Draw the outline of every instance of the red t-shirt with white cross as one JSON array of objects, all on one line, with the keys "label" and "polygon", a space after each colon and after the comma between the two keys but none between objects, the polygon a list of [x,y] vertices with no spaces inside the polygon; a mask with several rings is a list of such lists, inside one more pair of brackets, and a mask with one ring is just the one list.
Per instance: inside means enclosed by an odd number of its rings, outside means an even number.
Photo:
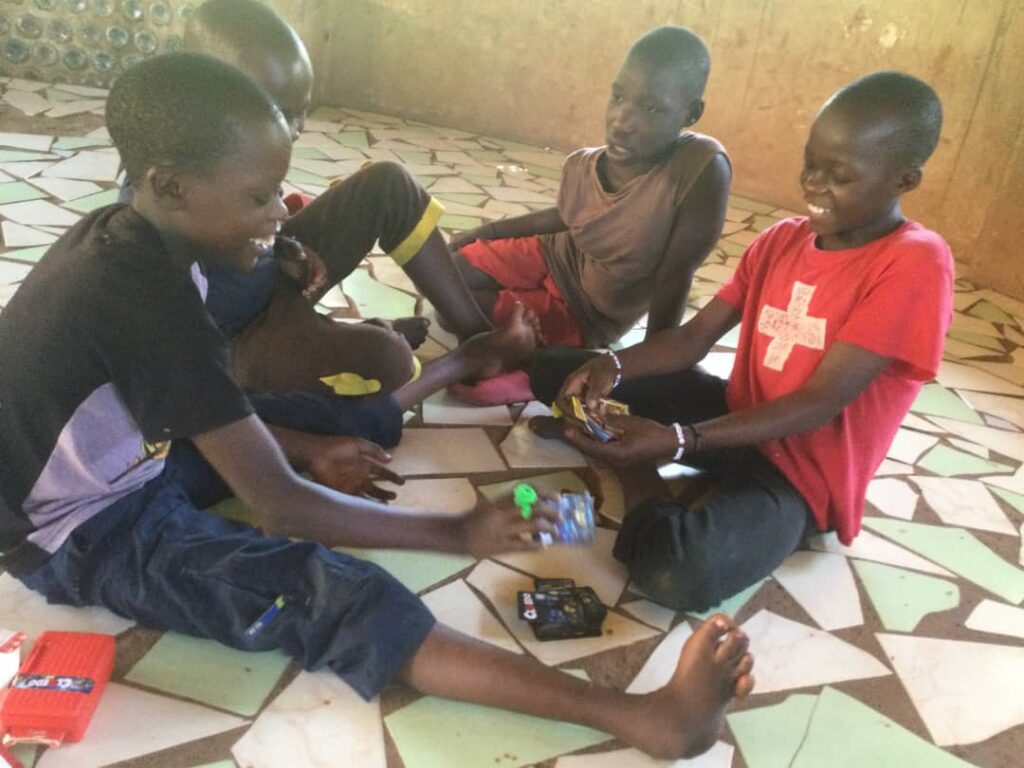
[{"label": "red t-shirt with white cross", "polygon": [[742,313],[742,326],[735,364],[727,387],[728,410],[736,411],[792,393],[806,383],[833,342],[844,341],[895,361],[875,379],[831,422],[812,431],[768,442],[758,447],[806,499],[821,530],[835,529],[841,542],[848,545],[860,530],[866,489],[924,382],[936,377],[952,312],[953,260],[948,246],[940,236],[909,220],[890,234],[858,248],[835,251],[820,250],[804,216],[781,221],[764,232],[745,252],[732,279],[716,295]]}]

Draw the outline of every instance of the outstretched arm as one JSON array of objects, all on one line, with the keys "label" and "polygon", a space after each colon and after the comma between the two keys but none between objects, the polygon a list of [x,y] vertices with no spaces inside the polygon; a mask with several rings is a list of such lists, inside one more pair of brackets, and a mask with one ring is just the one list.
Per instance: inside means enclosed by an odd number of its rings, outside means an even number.
[{"label": "outstretched arm", "polygon": [[670,234],[665,255],[659,267],[650,306],[647,328],[647,337],[659,331],[680,325],[694,274],[714,246],[721,233],[728,199],[732,171],[724,156],[717,155],[707,166],[695,183],[679,212]]},{"label": "outstretched arm", "polygon": [[368,500],[342,494],[301,478],[290,467],[283,452],[258,417],[250,416],[233,423],[192,437],[193,443],[238,496],[256,512],[262,528],[268,533],[316,541],[330,547],[343,546],[424,549],[452,552],[468,552],[480,557],[497,552],[534,548],[528,536],[541,530],[550,530],[550,512],[541,507],[531,520],[525,522],[513,506],[499,508],[483,502],[472,512],[460,517],[416,514]]},{"label": "outstretched arm", "polygon": [[493,221],[480,227],[455,234],[449,242],[450,249],[455,250],[476,240],[491,240],[522,237],[560,232],[567,229],[556,207]]}]

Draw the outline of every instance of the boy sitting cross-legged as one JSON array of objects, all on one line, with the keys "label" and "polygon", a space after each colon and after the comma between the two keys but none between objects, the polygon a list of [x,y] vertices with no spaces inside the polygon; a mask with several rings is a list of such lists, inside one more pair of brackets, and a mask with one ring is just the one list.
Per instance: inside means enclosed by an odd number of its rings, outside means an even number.
[{"label": "boy sitting cross-legged", "polygon": [[[104,606],[145,626],[210,638],[247,651],[280,648],[309,670],[327,666],[369,700],[394,678],[428,693],[600,728],[653,755],[667,758],[699,753],[714,743],[730,698],[748,693],[753,684],[746,638],[725,615],[711,618],[688,639],[671,682],[653,693],[636,696],[591,684],[438,625],[421,601],[380,568],[328,548],[338,546],[409,548],[487,554],[533,547],[533,534],[552,530],[550,509],[526,522],[515,508],[482,504],[462,518],[414,514],[335,492],[296,475],[230,374],[227,342],[204,308],[205,264],[251,270],[287,214],[277,192],[289,164],[291,145],[287,124],[269,96],[237,69],[208,56],[181,54],[152,58],[120,76],[106,105],[108,127],[136,190],[132,204],[104,207],[85,217],[52,246],[0,316],[0,566],[54,603]],[[253,508],[262,531],[200,511],[195,500],[211,494],[211,475]],[[454,363],[483,372],[502,361],[490,334],[470,339]],[[284,607],[258,631],[254,622],[282,598]],[[189,456],[178,451],[186,438],[195,449]],[[521,333],[514,323],[498,335]]]}]

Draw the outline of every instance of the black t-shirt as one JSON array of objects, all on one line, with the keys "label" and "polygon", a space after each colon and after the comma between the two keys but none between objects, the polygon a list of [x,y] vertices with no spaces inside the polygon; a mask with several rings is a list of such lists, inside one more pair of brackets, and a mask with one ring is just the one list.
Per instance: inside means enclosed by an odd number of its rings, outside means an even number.
[{"label": "black t-shirt", "polygon": [[231,378],[228,345],[204,307],[205,280],[197,262],[185,263],[170,256],[154,227],[130,207],[118,205],[99,209],[79,222],[55,243],[22,284],[0,316],[0,558],[10,570],[55,551],[75,527],[160,473],[170,440],[196,434],[237,421],[253,412],[248,400]]}]

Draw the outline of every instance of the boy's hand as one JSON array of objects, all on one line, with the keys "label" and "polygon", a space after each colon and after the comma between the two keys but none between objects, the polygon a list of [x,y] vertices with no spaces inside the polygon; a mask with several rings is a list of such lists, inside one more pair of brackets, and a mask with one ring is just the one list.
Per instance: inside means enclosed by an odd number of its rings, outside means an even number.
[{"label": "boy's hand", "polygon": [[343,493],[386,501],[394,500],[396,494],[379,487],[377,483],[386,481],[401,485],[405,479],[385,466],[392,459],[380,446],[362,438],[331,436],[324,438],[323,446],[309,463],[308,472],[314,481]]},{"label": "boy's hand", "polygon": [[315,251],[292,238],[282,235],[278,235],[275,241],[274,251],[282,270],[298,284],[307,300],[317,296],[327,283],[327,269],[324,261]]},{"label": "boy's hand", "polygon": [[614,441],[602,442],[587,435],[574,424],[568,422],[564,433],[566,439],[586,454],[599,458],[617,467],[625,467],[643,464],[652,464],[672,458],[678,447],[674,428],[638,416],[609,414],[605,420],[606,425],[620,432],[621,436]]},{"label": "boy's hand", "polygon": [[463,231],[451,234],[448,244],[449,250],[455,251],[477,240],[483,240],[490,239],[485,236],[484,227],[478,227],[473,229]]},{"label": "boy's hand", "polygon": [[481,500],[474,509],[461,518],[462,534],[465,550],[479,559],[504,552],[537,549],[542,545],[534,539],[536,533],[543,531],[554,535],[556,531],[557,511],[543,500],[534,505],[532,518],[524,520],[520,510],[509,501],[496,505],[486,500]]},{"label": "boy's hand", "polygon": [[571,397],[575,395],[581,399],[591,411],[598,412],[599,405],[598,401],[611,393],[618,371],[610,356],[602,353],[591,359],[567,377],[556,400],[557,404],[564,414],[572,414]]}]

